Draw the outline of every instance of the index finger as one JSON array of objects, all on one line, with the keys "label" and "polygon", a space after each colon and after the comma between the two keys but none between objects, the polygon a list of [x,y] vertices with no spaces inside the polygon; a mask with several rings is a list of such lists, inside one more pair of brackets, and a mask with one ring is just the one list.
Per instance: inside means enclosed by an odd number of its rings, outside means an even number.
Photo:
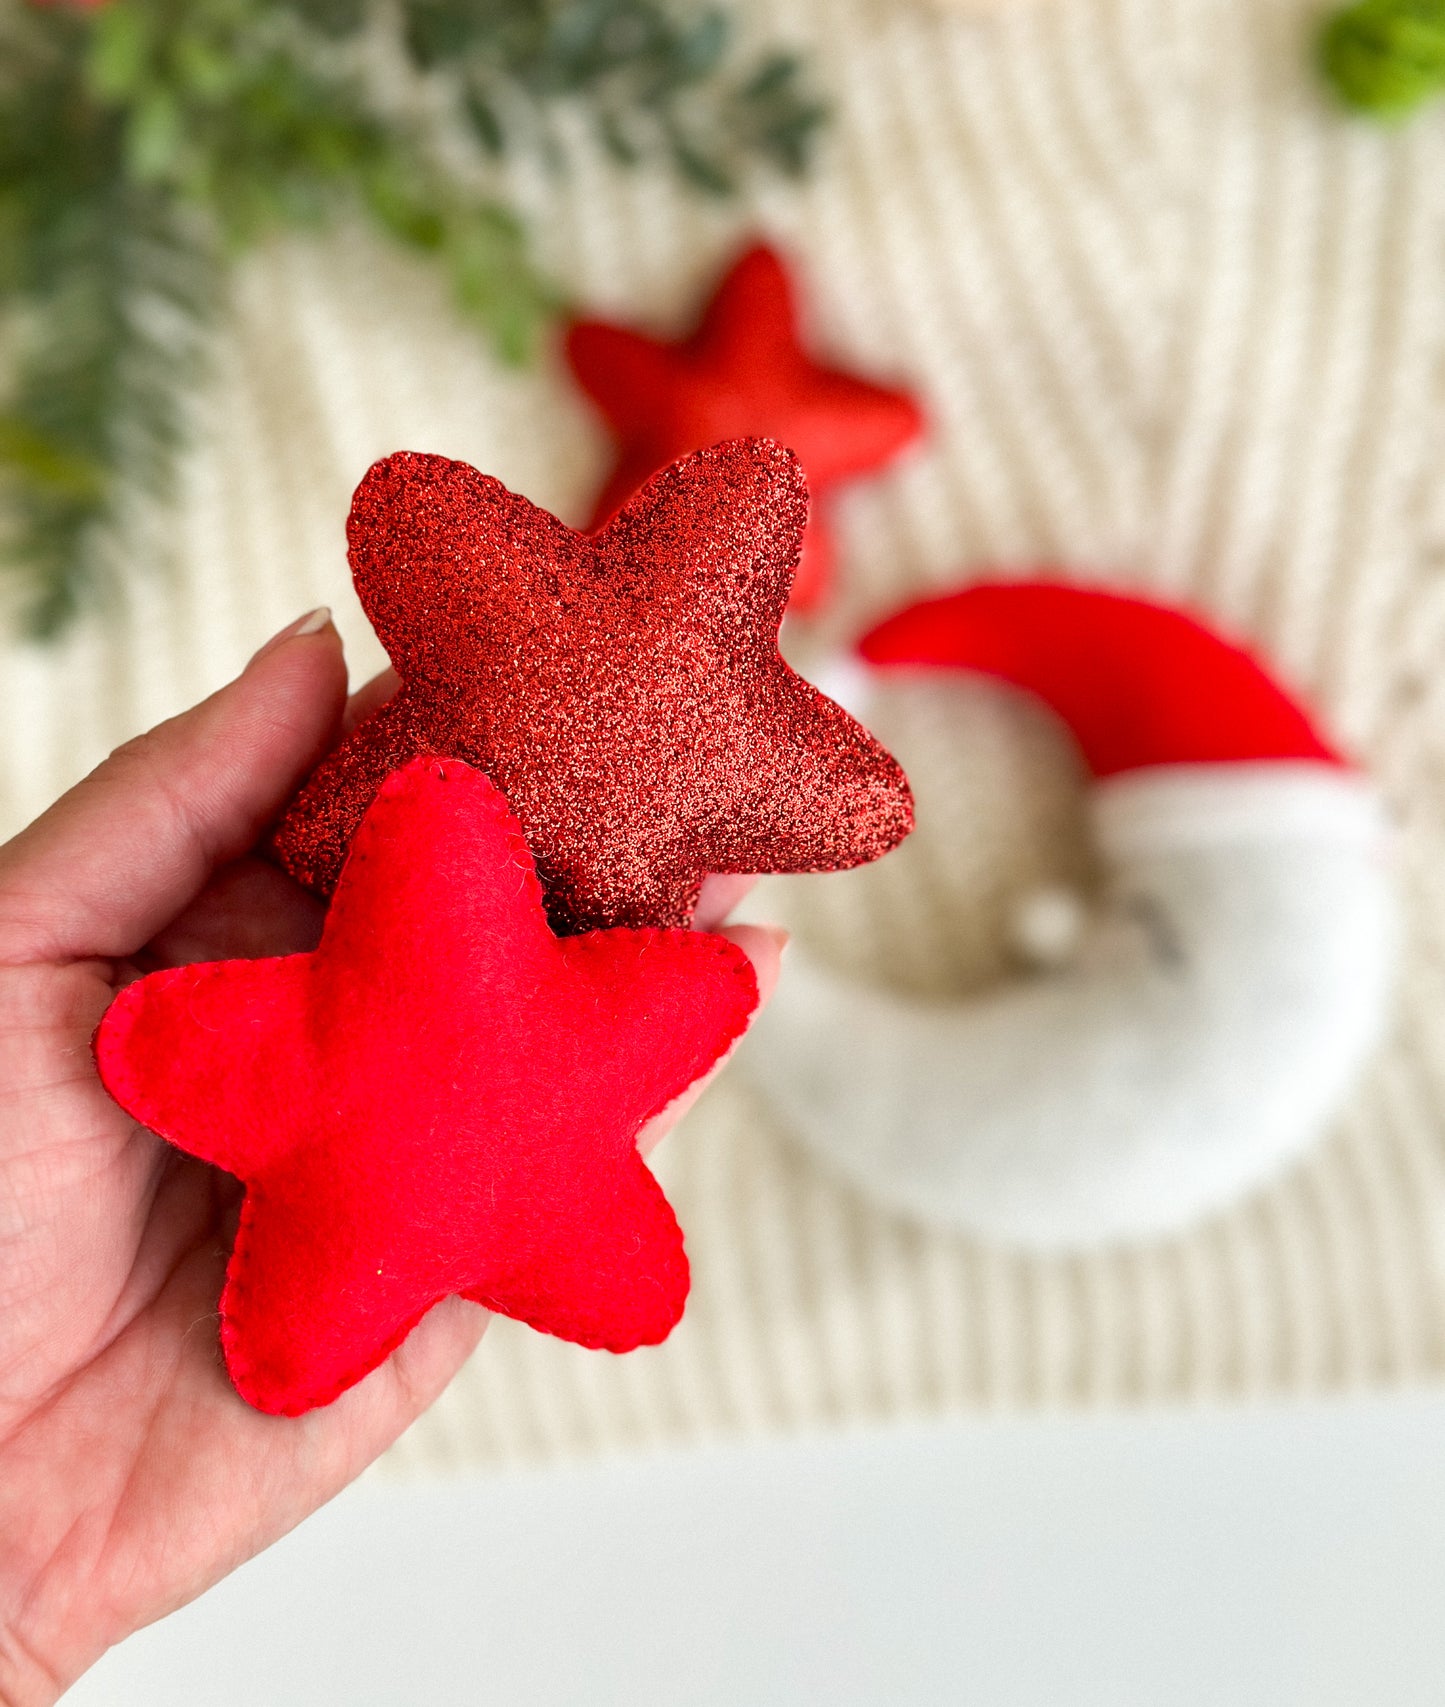
[{"label": "index finger", "polygon": [[240,677],[208,700],[119,750],[0,851],[0,960],[16,963],[94,958],[115,959],[133,955],[192,902],[216,867],[244,855],[331,742],[341,708],[346,674],[340,640],[325,611],[304,618],[255,657]]}]

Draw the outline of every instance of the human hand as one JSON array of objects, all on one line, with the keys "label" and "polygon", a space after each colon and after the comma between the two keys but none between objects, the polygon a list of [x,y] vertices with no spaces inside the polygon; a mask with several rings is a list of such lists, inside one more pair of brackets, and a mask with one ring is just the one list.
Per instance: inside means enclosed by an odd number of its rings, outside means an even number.
[{"label": "human hand", "polygon": [[[455,1297],[435,1307],[386,1363],[331,1405],[294,1420],[261,1415],[236,1396],[219,1358],[216,1309],[242,1189],[234,1179],[179,1153],[131,1120],[103,1091],[90,1053],[93,1031],[118,988],[147,971],[199,961],[308,951],[319,939],[322,905],[251,851],[286,799],[346,726],[393,686],[382,678],[348,705],[340,639],[322,611],[282,632],[233,683],[199,706],[127,745],[0,852],[0,1707],[43,1707],[117,1640],[184,1603],[287,1531],[346,1485],[434,1401],[481,1337],[487,1313]],[[753,959],[765,997],[776,978],[779,937],[759,927],[726,931]],[[734,879],[707,889],[698,921],[712,929],[739,891]],[[647,1128],[644,1149],[676,1120],[695,1090]]]}]

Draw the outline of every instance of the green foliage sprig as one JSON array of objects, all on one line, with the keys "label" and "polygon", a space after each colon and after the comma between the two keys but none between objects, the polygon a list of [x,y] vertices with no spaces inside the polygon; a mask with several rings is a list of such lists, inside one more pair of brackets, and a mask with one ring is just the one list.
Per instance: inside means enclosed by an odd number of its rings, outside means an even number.
[{"label": "green foliage sprig", "polygon": [[1355,109],[1386,120],[1403,119],[1431,97],[1445,92],[1445,0],[1364,0],[1328,18],[1320,41],[1324,72],[1342,99]]},{"label": "green foliage sprig", "polygon": [[[679,10],[672,0],[406,0],[377,11],[365,0],[113,0],[92,10],[36,9],[0,0],[0,306],[6,316],[0,363],[9,380],[0,409],[0,472],[6,488],[5,546],[30,632],[50,636],[110,582],[117,560],[140,553],[135,496],[165,497],[172,485],[189,409],[230,260],[278,228],[319,227],[350,208],[446,269],[459,304],[508,360],[524,360],[562,302],[530,257],[524,223],[487,166],[520,149],[564,165],[567,110],[586,115],[598,144],[619,164],[663,157],[699,190],[727,194],[752,162],[800,172],[824,113],[791,55],[772,53],[738,64],[724,12]],[[417,78],[440,81],[475,148],[475,171],[456,173],[430,130],[375,99],[366,67],[387,51]]]},{"label": "green foliage sprig", "polygon": [[565,6],[540,6],[533,0],[494,0],[483,8],[471,0],[408,0],[404,10],[406,47],[419,68],[455,67],[462,111],[475,137],[489,153],[500,155],[513,140],[524,140],[554,158],[561,151],[548,117],[556,102],[585,95],[598,141],[618,163],[631,164],[658,150],[701,189],[725,194],[735,186],[738,167],[748,156],[758,155],[787,171],[801,171],[825,108],[803,90],[797,56],[776,51],[729,76],[727,15],[711,9],[685,20],[656,0],[577,0]]}]

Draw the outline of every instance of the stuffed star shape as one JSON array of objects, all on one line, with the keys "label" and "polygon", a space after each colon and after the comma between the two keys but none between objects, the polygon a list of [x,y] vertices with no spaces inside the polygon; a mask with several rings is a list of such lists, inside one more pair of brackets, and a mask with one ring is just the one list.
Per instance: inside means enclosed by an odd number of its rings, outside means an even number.
[{"label": "stuffed star shape", "polygon": [[677,1220],[634,1144],[640,1128],[713,1065],[741,1034],[758,996],[748,958],[726,939],[692,932],[618,930],[560,940],[548,928],[527,844],[501,796],[486,778],[460,762],[424,757],[387,780],[359,831],[315,953],[198,965],[149,975],[120,993],[97,1031],[96,1056],[104,1084],[128,1112],[181,1149],[238,1176],[247,1188],[220,1308],[226,1366],[241,1396],[263,1411],[294,1415],[330,1401],[377,1366],[434,1304],[453,1293],[587,1347],[621,1351],[662,1340],[682,1314],[689,1274]]},{"label": "stuffed star shape", "polygon": [[[772,249],[760,245],[746,251],[724,275],[693,334],[671,343],[602,321],[575,322],[567,335],[566,352],[573,374],[605,418],[617,442],[617,460],[595,504],[589,527],[604,525],[651,474],[685,453],[727,438],[749,435],[767,436],[792,447],[801,460],[816,500],[823,500],[844,482],[882,467],[922,432],[922,412],[910,396],[824,365],[809,355],[800,342],[792,285],[781,259]],[[831,586],[833,549],[826,521],[816,508],[809,524],[791,605],[794,611],[817,609]]]},{"label": "stuffed star shape", "polygon": [[553,927],[564,933],[617,926],[684,926],[691,919],[704,874],[828,870],[860,864],[886,852],[912,828],[912,800],[899,765],[844,711],[799,677],[780,658],[776,640],[806,516],[806,490],[797,458],[777,444],[756,440],[719,444],[657,474],[597,536],[577,532],[463,463],[403,452],[374,465],[356,493],[348,528],[356,589],[403,682],[398,694],[317,768],[280,823],[274,845],[288,871],[321,894],[333,887],[351,837],[382,778],[420,752],[447,752],[486,771],[517,813],[538,866]]}]

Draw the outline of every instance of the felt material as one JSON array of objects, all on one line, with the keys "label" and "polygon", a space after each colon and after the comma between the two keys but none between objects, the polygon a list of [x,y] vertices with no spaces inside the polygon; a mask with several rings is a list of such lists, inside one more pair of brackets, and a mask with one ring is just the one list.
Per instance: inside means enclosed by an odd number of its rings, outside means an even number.
[{"label": "felt material", "polygon": [[1152,765],[1258,759],[1302,759],[1342,765],[1340,754],[1321,736],[1312,717],[1244,647],[1224,638],[1188,613],[1141,598],[1101,589],[1041,581],[982,582],[902,609],[868,632],[859,643],[860,654],[874,666],[919,665],[971,670],[997,677],[1037,696],[1068,724],[1093,775],[1103,777]]},{"label": "felt material", "polygon": [[553,926],[563,933],[621,925],[679,926],[689,922],[706,872],[827,871],[876,859],[912,828],[912,800],[898,764],[844,711],[791,671],[777,652],[777,635],[807,513],[803,475],[793,454],[766,440],[737,440],[691,455],[655,476],[597,536],[581,534],[462,463],[402,452],[375,465],[357,491],[348,528],[356,589],[402,679],[402,690],[319,767],[287,811],[274,843],[289,872],[323,894],[335,883],[348,841],[381,779],[419,752],[447,751],[487,771],[517,813],[537,861]]},{"label": "felt material", "polygon": [[501,795],[486,778],[454,759],[421,758],[387,780],[361,826],[315,953],[186,967],[145,977],[118,996],[98,1030],[94,1052],[107,1089],[130,1113],[181,1149],[240,1177],[247,1190],[221,1304],[221,1344],[237,1391],[261,1411],[293,1415],[330,1401],[377,1366],[436,1302],[455,1293],[583,1346],[622,1351],[663,1340],[682,1313],[689,1281],[681,1234],[669,1205],[634,1145],[639,1128],[708,1070],[739,1037],[758,999],[748,958],[725,939],[691,932],[614,931],[560,940],[549,931],[527,843]]},{"label": "felt material", "polygon": [[[930,1002],[842,977],[795,948],[783,984],[743,1055],[744,1070],[817,1157],[880,1201],[925,1222],[1036,1250],[1077,1251],[1173,1233],[1270,1180],[1323,1135],[1382,1037],[1398,966],[1397,901],[1378,831],[1361,807],[1362,778],[1333,766],[1265,763],[1151,769],[1097,785],[1104,884],[1074,964],[1007,980],[952,1003]],[[1110,822],[1118,790],[1127,790],[1127,823]],[[1245,814],[1230,811],[1233,792],[1244,795]]]},{"label": "felt material", "polygon": [[595,505],[589,527],[602,527],[649,476],[679,456],[724,439],[756,434],[779,440],[798,453],[815,498],[791,603],[793,611],[813,611],[825,601],[833,578],[833,546],[821,502],[843,483],[881,468],[922,433],[922,412],[912,396],[824,365],[807,353],[800,340],[793,286],[780,256],[761,244],[744,252],[725,273],[694,331],[676,343],[601,321],[580,321],[569,329],[565,351],[574,376],[607,420],[617,442],[617,459]]},{"label": "felt material", "polygon": [[[895,1219],[834,1185],[731,1071],[671,1151],[667,1175],[695,1265],[685,1330],[645,1358],[604,1359],[502,1321],[482,1356],[390,1457],[391,1475],[425,1478],[690,1445],[735,1430],[756,1437],[1004,1407],[1064,1415],[1105,1405],[1211,1405],[1440,1382],[1444,1378],[1445,1038],[1438,1023],[1445,968],[1445,673],[1435,668],[1442,582],[1445,322],[1438,198],[1445,189],[1445,121],[1373,138],[1320,101],[1307,50],[1322,0],[1023,6],[986,28],[905,4],[796,0],[784,17],[807,47],[836,115],[803,187],[762,185],[758,202],[821,312],[923,393],[928,451],[834,512],[844,581],[828,632],[850,636],[966,563],[1130,562],[1131,585],[1223,612],[1312,684],[1311,703],[1387,768],[1410,914],[1410,972],[1387,1058],[1326,1145],[1264,1202],[1130,1260],[1018,1260],[941,1233],[900,1237]],[[434,277],[356,226],[332,242],[265,245],[241,273],[217,333],[212,403],[167,523],[168,571],[133,577],[81,644],[40,649],[10,635],[0,673],[0,834],[11,835],[126,737],[194,701],[300,608],[334,604],[355,671],[384,663],[330,540],[371,445],[442,448],[556,508],[596,474],[597,442],[575,410],[560,410],[549,365],[517,375],[498,366],[470,323],[441,305]],[[876,732],[902,762],[927,809],[898,856],[825,882],[780,880],[759,900],[831,959],[900,984],[976,983],[1000,965],[994,897],[1024,871],[1065,879],[1079,862],[1072,794],[1049,727],[937,671]],[[550,270],[570,299],[667,332],[692,305],[677,284],[725,264],[737,211],[652,174],[619,173],[587,150],[567,173],[523,173]],[[948,750],[948,704],[957,698],[962,752]]]},{"label": "felt material", "polygon": [[[1096,589],[1040,583],[982,584],[907,608],[866,635],[858,648],[874,666],[927,665],[985,672],[1034,693],[1069,723],[1090,768],[1101,896],[1072,963],[997,986],[953,1005],[925,1004],[796,959],[772,1017],[749,1050],[749,1067],[773,1104],[817,1153],[882,1201],[931,1223],[1045,1250],[1074,1250],[1171,1233],[1270,1178],[1324,1132],[1381,1037],[1395,980],[1398,921],[1381,816],[1366,779],[1343,765],[1304,712],[1247,652],[1172,608]],[[903,674],[879,673],[879,691],[907,692]]]}]

